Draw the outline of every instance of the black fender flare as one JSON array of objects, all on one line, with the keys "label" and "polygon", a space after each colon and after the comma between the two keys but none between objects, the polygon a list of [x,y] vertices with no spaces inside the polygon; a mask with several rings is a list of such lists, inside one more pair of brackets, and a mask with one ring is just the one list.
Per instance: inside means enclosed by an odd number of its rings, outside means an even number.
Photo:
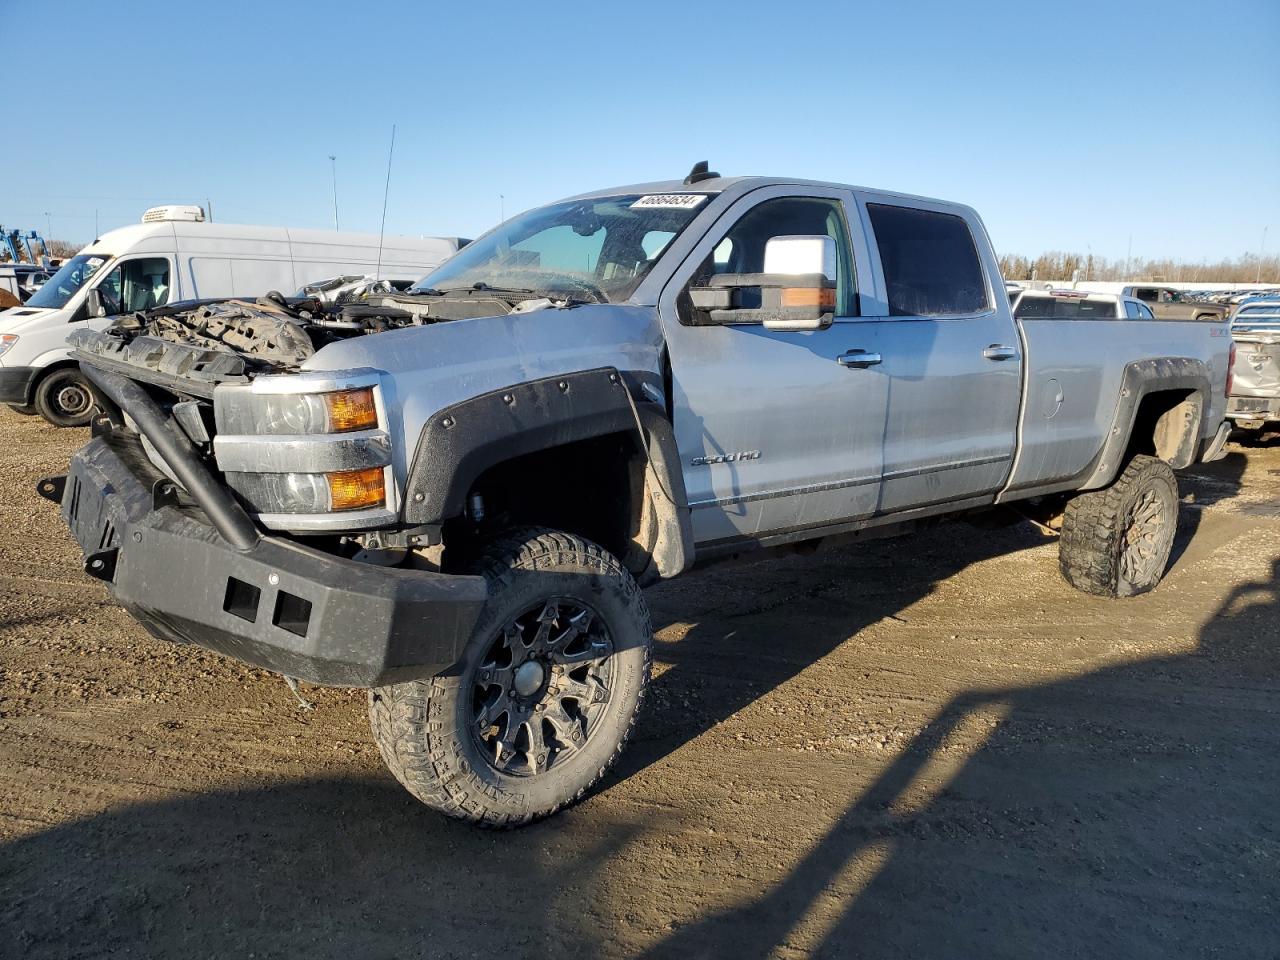
[{"label": "black fender flare", "polygon": [[657,492],[652,497],[660,527],[652,558],[660,576],[671,577],[691,564],[693,552],[692,522],[671,424],[658,404],[633,401],[623,374],[614,368],[598,368],[528,381],[481,394],[438,411],[423,425],[407,478],[402,516],[406,527],[435,525],[463,514],[467,493],[483,472],[512,458],[582,440],[618,433],[638,434]]},{"label": "black fender flare", "polygon": [[1203,421],[1210,407],[1211,381],[1205,364],[1196,358],[1165,357],[1130,362],[1125,367],[1116,409],[1108,432],[1092,469],[1078,489],[1089,490],[1106,486],[1118,475],[1125,451],[1129,448],[1138,410],[1144,398],[1155,393],[1179,390],[1189,390],[1197,400],[1195,420],[1169,464],[1177,470],[1193,464],[1198,449]]}]

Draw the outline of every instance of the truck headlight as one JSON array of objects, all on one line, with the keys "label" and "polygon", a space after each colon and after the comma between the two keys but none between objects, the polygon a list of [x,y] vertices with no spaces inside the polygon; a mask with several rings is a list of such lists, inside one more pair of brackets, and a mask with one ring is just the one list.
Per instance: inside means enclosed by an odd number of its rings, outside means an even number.
[{"label": "truck headlight", "polygon": [[377,508],[387,505],[383,467],[372,467],[364,469],[323,473],[268,473],[226,472],[227,481],[259,514],[323,514]]},{"label": "truck headlight", "polygon": [[6,334],[0,336],[0,356],[3,356],[9,349],[15,345],[19,338],[15,335]]},{"label": "truck headlight", "polygon": [[234,434],[301,435],[340,433],[376,428],[378,423],[374,394],[371,386],[320,393],[245,393],[222,405],[218,412],[219,432]]},{"label": "truck headlight", "polygon": [[227,483],[269,528],[306,532],[386,525],[395,522],[399,499],[391,475],[392,450],[382,407],[380,370],[362,368],[342,371],[305,371],[294,374],[261,376],[248,384],[220,384],[214,391],[215,434],[212,442],[215,459]]}]

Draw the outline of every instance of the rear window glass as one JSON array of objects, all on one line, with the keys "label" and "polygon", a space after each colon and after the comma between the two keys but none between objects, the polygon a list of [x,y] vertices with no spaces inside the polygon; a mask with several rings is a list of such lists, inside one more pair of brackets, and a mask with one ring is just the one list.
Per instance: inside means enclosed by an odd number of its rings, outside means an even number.
[{"label": "rear window glass", "polygon": [[1114,319],[1116,315],[1116,305],[1115,301],[1093,300],[1075,297],[1024,296],[1015,310],[1015,314],[1019,319],[1042,318],[1081,319]]},{"label": "rear window glass", "polygon": [[967,223],[959,216],[884,204],[868,204],[867,208],[873,227],[884,273],[890,316],[933,316],[969,314],[983,311],[990,306],[987,287],[975,244]]}]

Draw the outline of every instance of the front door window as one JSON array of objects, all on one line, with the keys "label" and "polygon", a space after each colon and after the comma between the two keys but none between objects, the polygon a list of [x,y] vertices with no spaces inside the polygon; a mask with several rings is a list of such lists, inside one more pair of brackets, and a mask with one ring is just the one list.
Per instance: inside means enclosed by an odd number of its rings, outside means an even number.
[{"label": "front door window", "polygon": [[170,265],[166,257],[132,259],[123,262],[110,272],[98,286],[98,292],[109,317],[162,306],[168,302],[170,291]]}]

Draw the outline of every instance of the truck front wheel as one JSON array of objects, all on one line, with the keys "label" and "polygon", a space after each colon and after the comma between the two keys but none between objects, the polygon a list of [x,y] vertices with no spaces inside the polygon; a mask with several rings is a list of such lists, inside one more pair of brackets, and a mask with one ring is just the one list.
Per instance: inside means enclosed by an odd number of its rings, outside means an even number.
[{"label": "truck front wheel", "polygon": [[1063,519],[1060,544],[1060,569],[1065,579],[1078,589],[1091,594],[1112,597],[1132,596],[1149,591],[1160,582],[1168,562],[1177,525],[1178,497],[1176,477],[1167,463],[1150,456],[1135,455],[1112,485],[1104,489],[1081,494],[1068,503]]},{"label": "truck front wheel", "polygon": [[96,394],[91,384],[78,367],[64,367],[51,371],[37,384],[34,393],[34,405],[38,413],[48,422],[59,427],[79,427],[89,423],[96,401]]},{"label": "truck front wheel", "polygon": [[457,669],[431,679],[390,685],[369,691],[369,714],[375,739],[390,771],[418,799],[449,816],[487,826],[513,827],[542,818],[581,798],[615,762],[630,735],[651,671],[652,629],[647,608],[636,582],[618,560],[597,545],[571,534],[543,530],[521,533],[498,543],[485,552],[481,569],[488,583],[488,600]]}]

